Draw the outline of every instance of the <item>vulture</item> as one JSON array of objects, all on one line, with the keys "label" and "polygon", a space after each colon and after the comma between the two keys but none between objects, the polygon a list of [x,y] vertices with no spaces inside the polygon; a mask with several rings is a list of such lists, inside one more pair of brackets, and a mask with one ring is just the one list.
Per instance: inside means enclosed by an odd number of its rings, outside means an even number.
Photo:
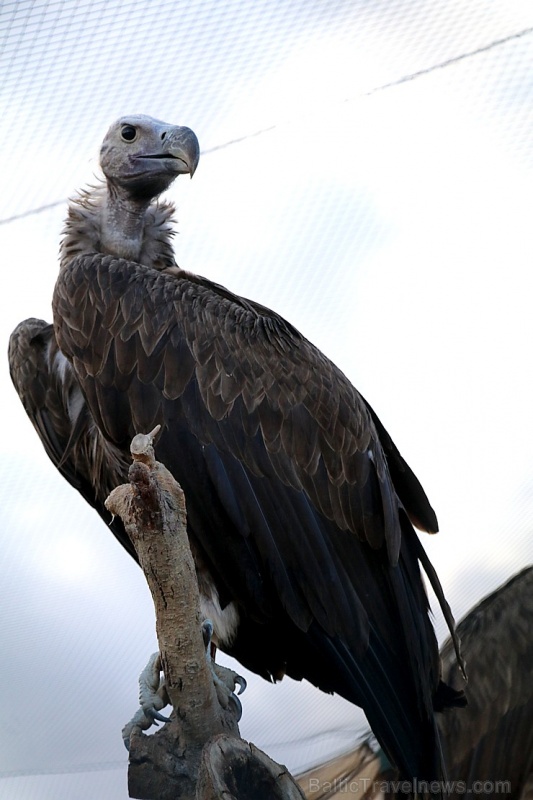
[{"label": "vulture", "polygon": [[[511,800],[524,796],[525,791],[533,792],[533,566],[528,566],[475,606],[459,624],[458,629],[464,648],[464,655],[468,665],[469,679],[467,688],[468,706],[461,714],[444,714],[439,721],[445,758],[450,778],[470,786],[475,782],[481,784],[476,795],[489,799],[496,793],[504,794]],[[460,686],[464,683],[457,671],[452,642],[448,639],[441,651],[443,673],[452,686]],[[451,795],[464,794],[459,786]]]},{"label": "vulture", "polygon": [[[448,777],[450,798],[459,798],[473,794],[483,800],[493,800],[498,793],[511,800],[530,797],[533,787],[533,567],[529,566],[514,576],[475,606],[458,625],[457,631],[461,639],[463,655],[468,666],[467,707],[459,713],[447,712],[439,716],[439,725]],[[344,797],[349,793],[370,798],[402,795],[394,787],[390,770],[382,753],[373,751],[366,736],[365,741],[356,749],[311,769],[299,776],[298,780],[306,796],[315,800]],[[464,680],[458,671],[452,640],[448,639],[442,647],[443,677],[453,686],[464,686]]]},{"label": "vulture", "polygon": [[14,329],[9,346],[10,371],[16,390],[48,454],[61,473],[99,513],[134,559],[136,554],[119,519],[111,519],[103,504],[110,490],[127,480],[131,438],[161,425],[155,456],[174,474],[186,496],[189,535],[205,617],[213,621],[213,643],[249,669],[273,682],[288,674],[361,706],[385,752],[402,776],[432,779],[442,776],[442,756],[434,711],[464,702],[462,695],[442,682],[440,662],[421,567],[432,585],[452,633],[455,626],[436,574],[414,529],[437,532],[437,518],[421,485],[401,455],[374,411],[341,371],[288,322],[274,312],[176,264],[172,246],[173,206],[157,198],[181,172],[193,175],[199,159],[199,144],[192,130],[134,114],[112,124],[101,145],[100,162],[105,179],[99,187],[86,189],[70,202],[60,250],[60,268],[52,302],[53,324],[30,318]]}]

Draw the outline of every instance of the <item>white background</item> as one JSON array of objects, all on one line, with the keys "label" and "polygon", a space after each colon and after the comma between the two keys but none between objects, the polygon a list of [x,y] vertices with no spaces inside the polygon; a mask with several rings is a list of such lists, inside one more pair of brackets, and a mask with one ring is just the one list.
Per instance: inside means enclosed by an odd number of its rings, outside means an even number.
[{"label": "white background", "polygon": [[[43,2],[4,3],[0,15],[0,178],[1,338],[5,345],[14,326],[29,315],[49,319],[65,200],[98,172],[97,149],[111,121],[125,113],[144,113],[195,129],[204,153],[193,181],[180,177],[172,190],[180,221],[176,247],[179,264],[275,309],[291,321],[341,367],[372,404],[424,486],[439,517],[441,534],[423,539],[458,619],[479,599],[533,559],[533,387],[531,382],[533,209],[532,76],[533,8],[529,2],[398,0],[394,2],[307,0]],[[140,571],[99,519],[48,461],[11,385],[5,360],[2,370],[0,613],[0,798],[14,800],[126,799],[126,755],[119,732],[137,706],[137,675],[156,645],[151,599]],[[294,771],[353,744],[366,725],[356,708],[289,679],[274,687],[252,677],[243,700],[242,734]],[[438,614],[435,621],[441,638],[446,634]]]}]

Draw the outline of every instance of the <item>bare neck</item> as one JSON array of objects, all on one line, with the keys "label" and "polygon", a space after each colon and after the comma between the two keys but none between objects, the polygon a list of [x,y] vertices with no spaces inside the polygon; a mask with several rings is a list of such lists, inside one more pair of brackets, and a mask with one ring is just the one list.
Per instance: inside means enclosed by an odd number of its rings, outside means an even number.
[{"label": "bare neck", "polygon": [[70,201],[60,248],[60,268],[64,270],[77,256],[100,253],[126,259],[160,271],[176,265],[172,242],[174,230],[173,205],[167,202],[141,203],[134,201],[111,189],[108,183],[82,191]]},{"label": "bare neck", "polygon": [[118,257],[134,260],[138,260],[142,248],[145,223],[145,213],[150,203],[150,200],[134,200],[120,188],[109,182],[108,189],[102,210],[102,219],[101,240],[103,251]]}]

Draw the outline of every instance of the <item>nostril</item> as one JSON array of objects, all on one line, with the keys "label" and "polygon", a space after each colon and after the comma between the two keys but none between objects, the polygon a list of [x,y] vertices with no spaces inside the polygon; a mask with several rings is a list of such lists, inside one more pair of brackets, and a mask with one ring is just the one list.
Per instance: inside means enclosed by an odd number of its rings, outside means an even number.
[{"label": "nostril", "polygon": [[161,133],[161,140],[164,140],[166,137],[166,131],[165,131]]}]

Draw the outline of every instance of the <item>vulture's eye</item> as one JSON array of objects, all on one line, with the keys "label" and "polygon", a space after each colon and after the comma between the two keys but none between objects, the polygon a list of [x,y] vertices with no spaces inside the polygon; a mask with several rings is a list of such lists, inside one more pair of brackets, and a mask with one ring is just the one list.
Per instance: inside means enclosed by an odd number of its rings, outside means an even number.
[{"label": "vulture's eye", "polygon": [[136,137],[137,131],[135,127],[131,125],[123,125],[121,131],[121,135],[124,140],[129,142],[133,141]]}]

